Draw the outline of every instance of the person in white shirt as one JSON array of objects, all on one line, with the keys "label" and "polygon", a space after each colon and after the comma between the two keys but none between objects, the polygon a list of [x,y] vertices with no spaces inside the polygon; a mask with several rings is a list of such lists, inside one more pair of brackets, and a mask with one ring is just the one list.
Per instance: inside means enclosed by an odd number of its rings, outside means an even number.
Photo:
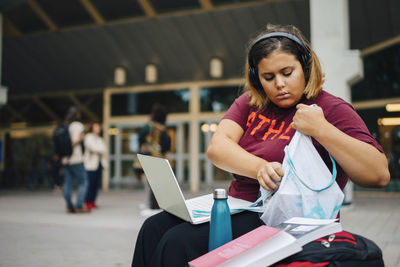
[{"label": "person in white shirt", "polygon": [[89,133],[85,135],[84,144],[85,148],[84,159],[84,165],[87,172],[88,182],[88,187],[86,195],[86,205],[87,209],[97,208],[96,200],[97,196],[98,190],[101,184],[102,173],[102,169],[107,167],[107,157],[106,159],[107,152],[106,147],[103,140],[100,136],[101,131],[101,127],[99,123],[94,122],[89,125]]},{"label": "person in white shirt", "polygon": [[[87,175],[83,163],[83,152],[84,128],[83,124],[80,122],[81,116],[79,109],[73,106],[69,109],[64,122],[68,126],[71,142],[73,147],[71,156],[62,157],[62,163],[64,167],[64,181],[63,192],[67,207],[67,213],[84,213],[89,211],[84,205],[87,188]],[[71,198],[73,187],[73,180],[76,180],[78,185],[76,205],[73,205]]]}]

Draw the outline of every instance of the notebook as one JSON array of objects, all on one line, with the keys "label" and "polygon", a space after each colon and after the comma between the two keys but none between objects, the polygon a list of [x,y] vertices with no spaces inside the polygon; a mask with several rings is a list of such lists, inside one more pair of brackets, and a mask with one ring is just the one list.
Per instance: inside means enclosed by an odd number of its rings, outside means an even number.
[{"label": "notebook", "polygon": [[[137,154],[137,156],[143,169],[150,186],[159,205],[162,209],[180,218],[193,224],[198,224],[206,222],[210,220],[210,215],[206,212],[211,210],[214,201],[212,193],[205,195],[185,200],[174,173],[167,159],[150,156],[147,155]],[[232,214],[239,212],[241,208],[249,207],[252,203],[247,201],[228,196],[228,204]],[[207,211],[201,216],[195,216],[192,211],[193,211],[194,210]]]}]

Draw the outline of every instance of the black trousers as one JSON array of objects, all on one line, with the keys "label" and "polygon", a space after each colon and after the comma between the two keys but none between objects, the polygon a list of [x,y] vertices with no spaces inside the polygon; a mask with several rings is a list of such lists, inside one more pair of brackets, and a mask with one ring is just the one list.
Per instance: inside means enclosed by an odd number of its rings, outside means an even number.
[{"label": "black trousers", "polygon": [[[187,266],[188,262],[208,252],[209,223],[205,223],[197,225],[193,225],[175,216],[164,211],[147,219],[142,226],[138,235],[134,252],[132,266],[137,267],[144,267],[148,266],[155,267],[161,266],[168,267],[172,266],[176,267],[183,266]],[[236,238],[264,224],[260,219],[257,213],[245,211],[231,216],[233,237]]]},{"label": "black trousers", "polygon": [[88,182],[88,186],[86,196],[86,202],[96,202],[96,200],[99,188],[101,184],[102,172],[102,167],[100,163],[96,171],[87,171]]}]

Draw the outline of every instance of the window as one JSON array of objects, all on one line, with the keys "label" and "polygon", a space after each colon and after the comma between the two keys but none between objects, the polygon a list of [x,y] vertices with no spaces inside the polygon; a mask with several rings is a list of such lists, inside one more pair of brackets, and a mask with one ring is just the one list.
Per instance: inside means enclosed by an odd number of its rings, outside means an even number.
[{"label": "window", "polygon": [[364,79],[353,85],[351,91],[352,97],[352,101],[358,101],[378,99],[397,97],[400,97],[400,44],[398,44],[370,55],[365,56],[363,60],[364,62]]},{"label": "window", "polygon": [[152,92],[128,93],[113,94],[111,97],[111,115],[114,116],[141,115],[147,115],[151,113],[152,106],[156,103],[161,104],[168,107],[169,113],[184,113],[189,111],[190,92],[187,88],[183,90],[160,91]]},{"label": "window", "polygon": [[204,112],[217,112],[226,111],[234,101],[242,92],[241,88],[238,86],[223,86],[219,87],[202,88],[200,91],[201,111]]}]

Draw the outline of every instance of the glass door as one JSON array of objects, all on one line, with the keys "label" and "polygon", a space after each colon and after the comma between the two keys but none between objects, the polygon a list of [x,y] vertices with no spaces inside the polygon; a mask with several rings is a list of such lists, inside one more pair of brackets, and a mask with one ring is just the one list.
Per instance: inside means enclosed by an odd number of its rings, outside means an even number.
[{"label": "glass door", "polygon": [[[143,123],[130,123],[128,124],[122,123],[120,124],[115,124],[110,126],[109,131],[109,135],[110,155],[109,159],[110,167],[110,185],[114,186],[133,185],[140,183],[140,179],[135,172],[133,168],[133,164],[136,159],[136,155],[139,151],[139,133],[142,127],[144,126]],[[189,122],[169,122],[167,125],[167,131],[171,139],[171,151],[166,155],[169,160],[177,178],[180,183],[187,181],[189,163],[190,159],[189,152]]]},{"label": "glass door", "polygon": [[200,177],[201,181],[207,184],[211,184],[215,181],[223,181],[231,179],[231,175],[227,172],[215,167],[210,160],[206,157],[206,151],[213,134],[217,130],[219,119],[210,119],[208,120],[202,120],[200,123],[200,153],[199,157],[200,165]]}]

